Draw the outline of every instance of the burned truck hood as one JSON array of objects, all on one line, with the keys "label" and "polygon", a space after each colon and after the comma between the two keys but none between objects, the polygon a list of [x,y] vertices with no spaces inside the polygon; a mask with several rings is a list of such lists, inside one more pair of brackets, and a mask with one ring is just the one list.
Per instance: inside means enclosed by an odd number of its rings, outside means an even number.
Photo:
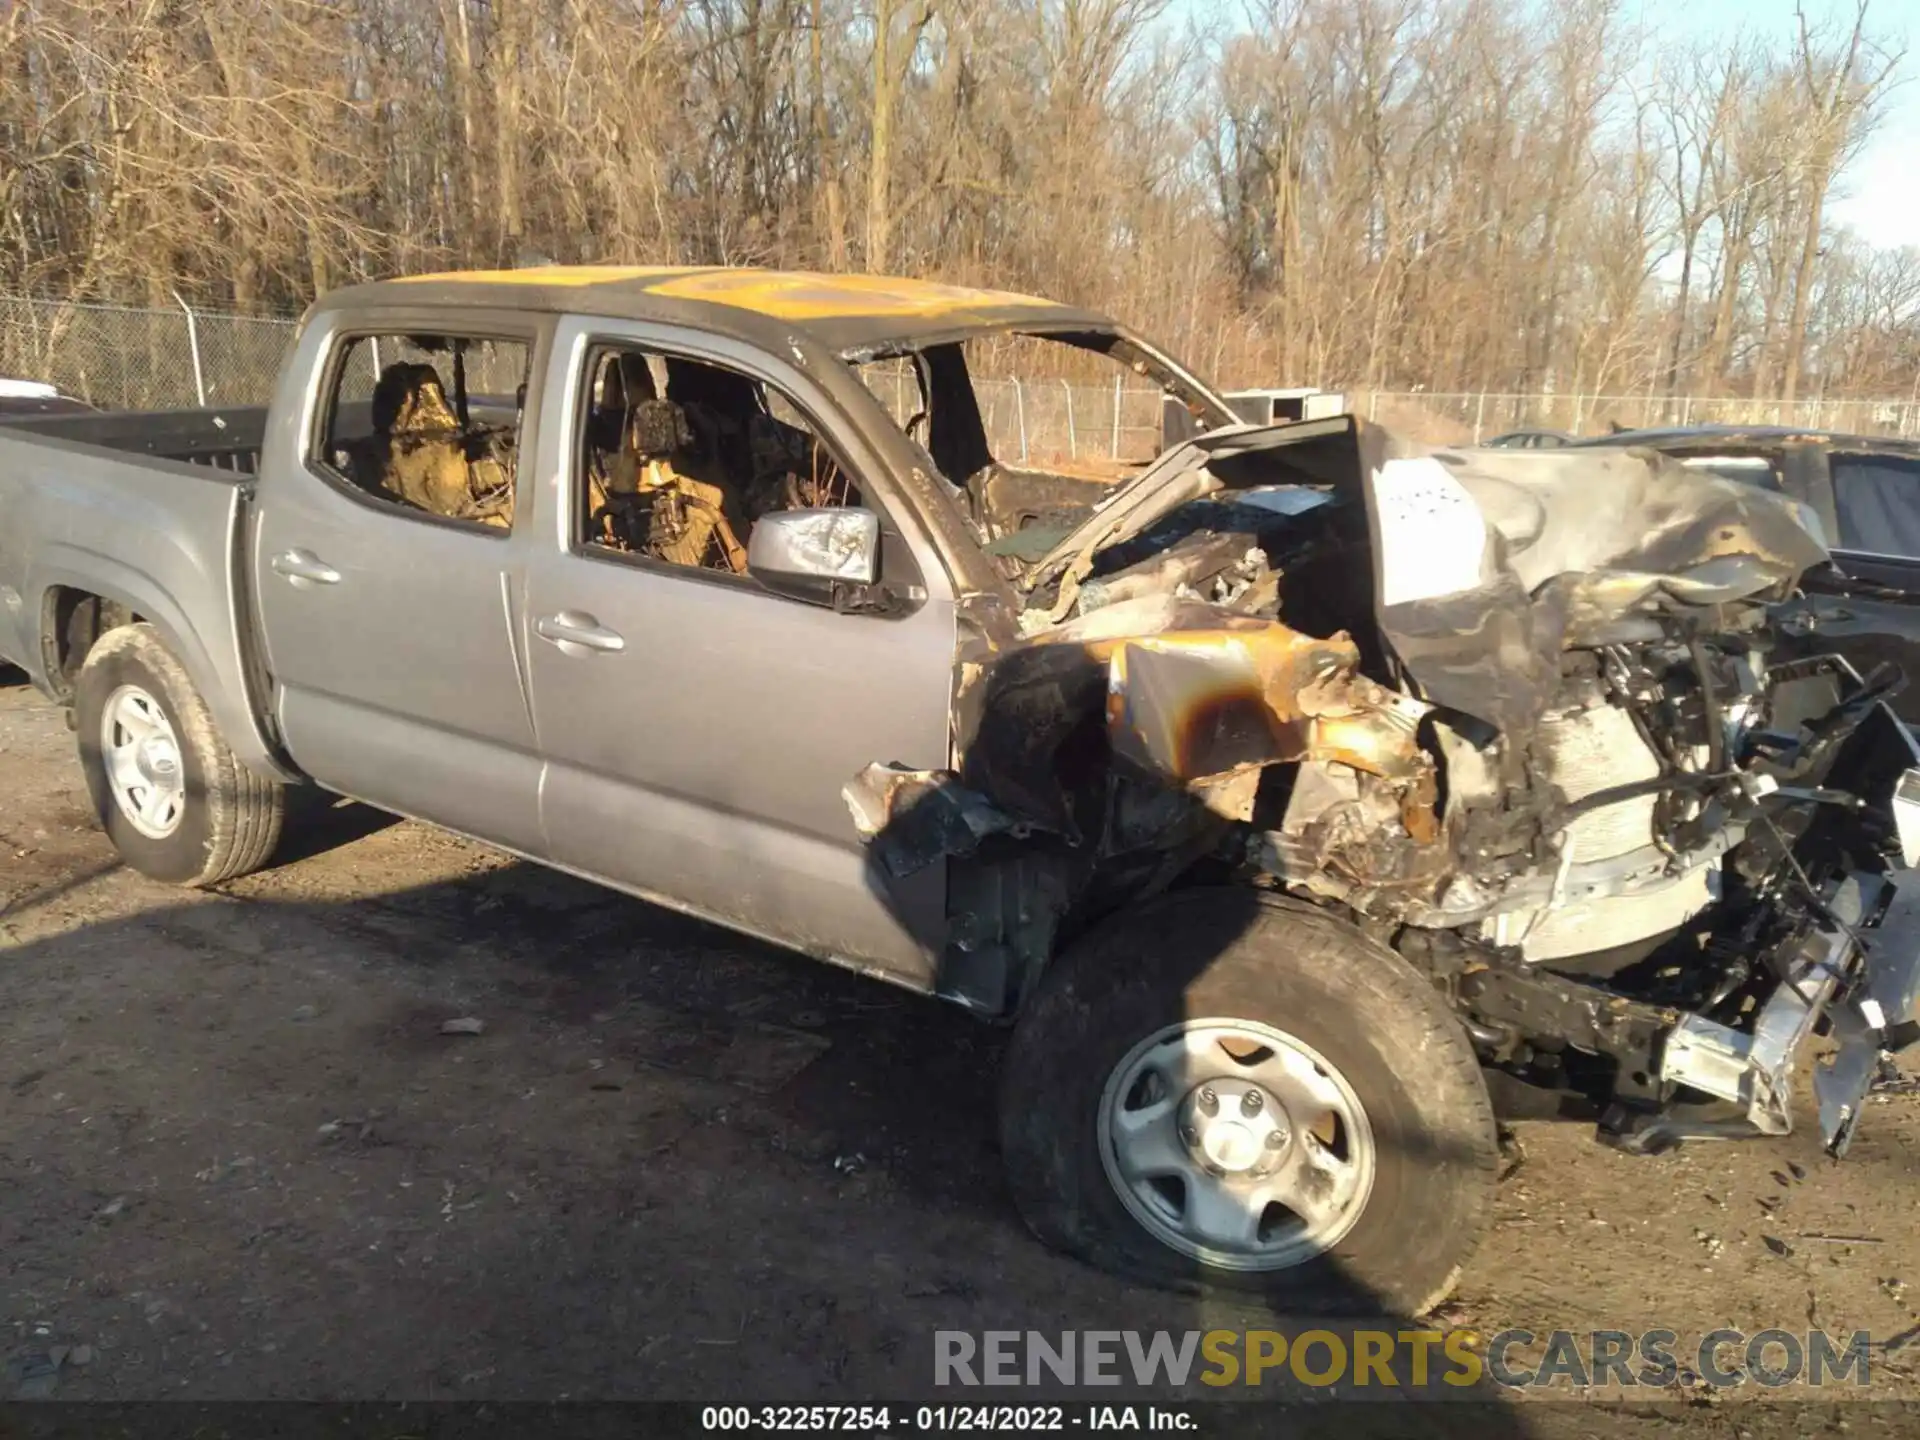
[{"label": "burned truck hood", "polygon": [[1067,620],[1102,552],[1136,538],[1194,501],[1265,489],[1319,489],[1332,503],[1365,506],[1373,571],[1374,617],[1381,645],[1428,700],[1511,732],[1535,720],[1558,677],[1561,650],[1635,638],[1661,607],[1728,604],[1787,590],[1803,572],[1828,560],[1813,521],[1783,497],[1671,462],[1647,450],[1463,451],[1410,446],[1349,416],[1302,424],[1222,429],[1175,446],[1091,514],[1021,578],[1030,604],[1024,629],[1035,634]]},{"label": "burned truck hood", "polygon": [[1204,433],[1164,450],[1145,470],[1107,497],[1024,573],[1019,588],[1030,593],[1064,575],[1063,591],[1071,591],[1090,569],[1093,558],[1109,546],[1132,539],[1185,503],[1236,488],[1247,488],[1267,478],[1260,460],[1286,458],[1289,476],[1336,486],[1352,483],[1360,433],[1354,417],[1342,416],[1320,421],[1263,426],[1231,426]]},{"label": "burned truck hood", "polygon": [[1560,676],[1560,651],[1647,639],[1656,632],[1653,616],[1664,609],[1727,605],[1783,596],[1803,572],[1826,561],[1827,553],[1793,503],[1766,491],[1682,467],[1645,450],[1549,452],[1445,451],[1383,459],[1367,478],[1379,625],[1384,641],[1427,699],[1517,734],[1538,718]]}]

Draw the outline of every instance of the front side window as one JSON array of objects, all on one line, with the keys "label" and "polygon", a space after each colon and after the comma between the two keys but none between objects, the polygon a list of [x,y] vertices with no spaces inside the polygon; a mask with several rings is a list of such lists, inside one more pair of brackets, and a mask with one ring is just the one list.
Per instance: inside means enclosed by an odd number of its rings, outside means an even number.
[{"label": "front side window", "polygon": [[575,541],[590,552],[655,561],[680,568],[744,577],[753,525],[772,512],[861,506],[864,502],[853,480],[791,397],[737,370],[690,358],[629,347],[604,347],[591,353],[575,506]]},{"label": "front side window", "polygon": [[1164,392],[1122,356],[1077,342],[1074,337],[1013,333],[997,333],[970,338],[962,346],[967,375],[995,462],[1071,476],[1099,484],[1129,478],[1160,452]]},{"label": "front side window", "polygon": [[399,511],[461,523],[489,531],[509,531],[513,522],[516,474],[530,350],[524,342],[466,335],[358,335],[343,340],[332,369],[313,460],[322,473],[358,494]]},{"label": "front side window", "polygon": [[911,440],[923,448],[952,489],[977,540],[1003,563],[1044,550],[1041,534],[1062,535],[1123,483],[1139,474],[1163,449],[1163,425],[1176,404],[1185,405],[1193,430],[1235,423],[1234,414],[1145,348],[1109,331],[1070,332],[1001,330],[978,333],[848,363]]}]

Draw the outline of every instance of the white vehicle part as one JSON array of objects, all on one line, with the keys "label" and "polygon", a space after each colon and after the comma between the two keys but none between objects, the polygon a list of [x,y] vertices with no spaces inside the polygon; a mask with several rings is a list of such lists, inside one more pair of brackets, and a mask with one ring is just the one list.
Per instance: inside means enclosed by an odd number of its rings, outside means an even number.
[{"label": "white vehicle part", "polygon": [[[1607,950],[1673,930],[1717,898],[1718,860],[1706,860],[1674,875],[1669,883],[1585,899],[1570,899],[1564,886],[1556,886],[1554,897],[1535,909],[1503,913],[1486,922],[1485,937],[1500,945],[1518,944],[1527,961],[1542,962]],[[1662,767],[1625,710],[1603,703],[1546,716],[1539,727],[1535,755],[1570,802],[1610,789],[1656,778]],[[1562,837],[1563,868],[1568,871],[1646,851],[1655,844],[1655,795],[1648,794],[1601,807],[1575,818]]]}]

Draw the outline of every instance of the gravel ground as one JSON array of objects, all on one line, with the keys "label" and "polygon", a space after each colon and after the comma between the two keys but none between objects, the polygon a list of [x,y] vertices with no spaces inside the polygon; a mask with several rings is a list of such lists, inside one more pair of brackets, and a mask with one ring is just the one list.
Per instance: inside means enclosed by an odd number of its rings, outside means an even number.
[{"label": "gravel ground", "polygon": [[[348,802],[305,804],[277,867],[209,894],[182,893],[125,871],[91,821],[62,713],[12,677],[0,680],[0,1344],[12,1393],[87,1399],[729,1399],[821,1402],[932,1397],[935,1329],[1296,1328],[1252,1305],[1133,1290],[1037,1246],[1004,1198],[992,1132],[993,1076],[1001,1035],[953,1011]],[[1827,1162],[1812,1135],[1635,1160],[1598,1147],[1581,1125],[1519,1124],[1494,1230],[1441,1321],[1481,1329],[1870,1330],[1873,1397],[1914,1397],[1919,1317],[1920,1097],[1878,1100],[1846,1163]],[[1584,1434],[1616,1399],[1560,1388],[1568,1404],[1517,1404],[1493,1434]],[[1710,1402],[1677,1386],[1630,1397],[1685,1406],[1689,1433],[1752,1433],[1754,1385]],[[1829,1394],[1794,1420],[1812,1434],[1842,1422]],[[441,1033],[461,1017],[481,1021],[482,1034]]]}]

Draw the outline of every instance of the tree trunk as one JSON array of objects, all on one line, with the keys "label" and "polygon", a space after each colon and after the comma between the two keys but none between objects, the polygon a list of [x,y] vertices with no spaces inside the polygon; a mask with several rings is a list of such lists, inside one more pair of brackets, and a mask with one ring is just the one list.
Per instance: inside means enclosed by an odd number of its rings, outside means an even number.
[{"label": "tree trunk", "polygon": [[846,231],[839,159],[826,105],[823,54],[823,29],[822,0],[810,0],[810,66],[811,120],[825,210],[828,267],[835,272],[846,270]]},{"label": "tree trunk", "polygon": [[1818,255],[1824,200],[1828,182],[1824,166],[1815,181],[1811,201],[1808,206],[1801,248],[1794,275],[1794,290],[1786,344],[1785,365],[1782,384],[1782,398],[1792,402],[1796,397],[1804,353],[1810,299]]},{"label": "tree trunk", "polygon": [[865,268],[870,274],[886,270],[890,240],[889,198],[895,91],[891,46],[893,15],[892,0],[876,0],[875,31],[872,61],[872,110],[868,184],[868,205]]},{"label": "tree trunk", "polygon": [[444,28],[449,49],[449,81],[454,94],[459,130],[460,153],[451,169],[461,190],[459,199],[466,226],[478,226],[482,221],[475,143],[475,97],[474,52],[467,0],[445,0],[452,22]]},{"label": "tree trunk", "polygon": [[521,112],[522,81],[517,30],[518,14],[502,0],[495,0],[495,41],[490,59],[496,108],[494,124],[494,154],[499,223],[498,260],[510,266],[518,262],[523,226],[519,172],[519,136],[525,120]]}]

